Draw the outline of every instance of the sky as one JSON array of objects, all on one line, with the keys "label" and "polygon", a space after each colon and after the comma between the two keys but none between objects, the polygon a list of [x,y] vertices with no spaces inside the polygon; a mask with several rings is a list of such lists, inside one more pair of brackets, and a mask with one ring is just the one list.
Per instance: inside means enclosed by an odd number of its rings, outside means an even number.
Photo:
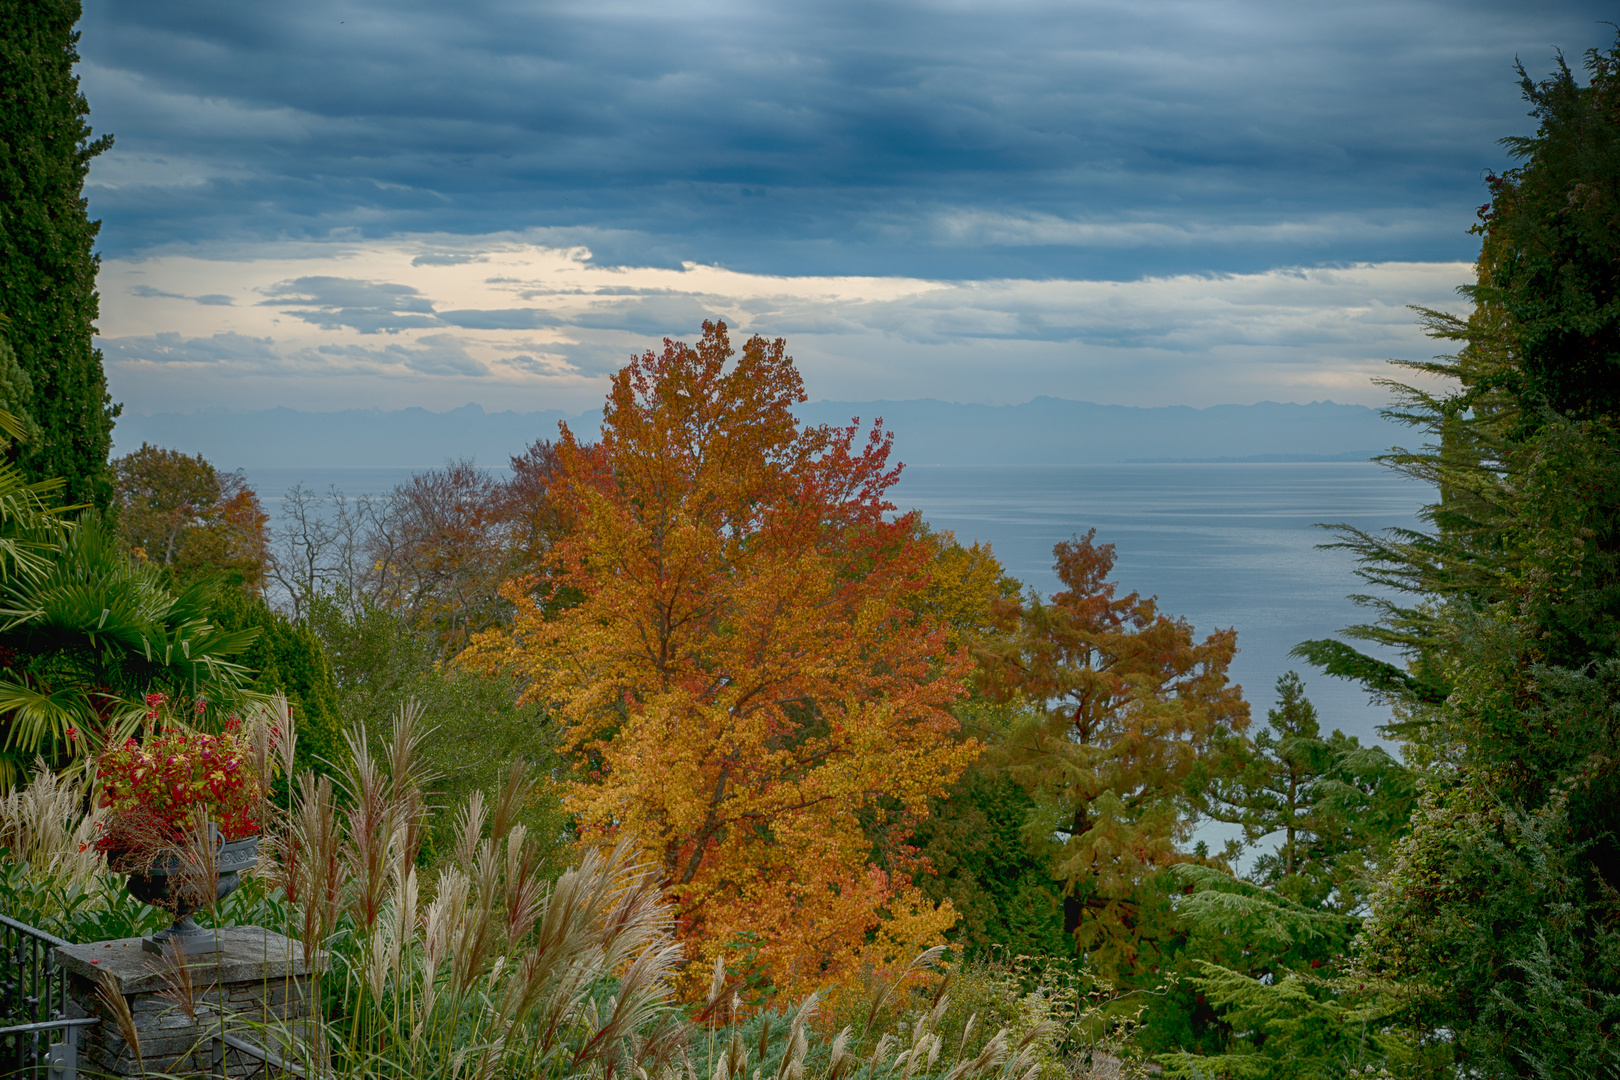
[{"label": "sky", "polygon": [[1488,171],[1510,165],[1496,140],[1532,130],[1513,67],[1517,57],[1535,77],[1613,39],[1613,5],[1583,0],[1317,3],[1288,0],[838,3],[473,0],[85,0],[79,66],[94,128],[116,141],[93,165],[85,194],[101,226],[100,337],[113,397],[135,413],[270,408],[586,409],[600,403],[609,372],[666,336],[693,339],[703,318],[724,318],[736,331],[786,337],[814,400],[933,398],[1005,405],[1043,394],[1114,404],[1204,406],[1265,400],[1382,403],[1386,358],[1431,355],[1407,304],[1456,308],[1478,241],[1468,234]]}]

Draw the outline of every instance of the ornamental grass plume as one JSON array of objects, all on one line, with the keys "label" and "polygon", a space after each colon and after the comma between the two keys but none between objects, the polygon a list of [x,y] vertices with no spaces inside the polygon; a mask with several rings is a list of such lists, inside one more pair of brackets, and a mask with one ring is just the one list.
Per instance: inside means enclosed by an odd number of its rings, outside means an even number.
[{"label": "ornamental grass plume", "polygon": [[[357,938],[350,965],[336,965],[332,977],[343,1006],[321,1025],[335,1076],[450,1077],[670,1076],[687,1041],[686,1024],[671,996],[669,974],[680,957],[668,911],[627,845],[606,856],[592,853],[548,890],[531,882],[502,880],[513,867],[520,875],[536,861],[521,853],[528,840],[515,828],[500,845],[482,839],[472,866],[449,866],[438,876],[434,898],[420,914],[414,868],[391,880],[370,933]],[[534,895],[539,890],[534,918],[518,920],[521,936],[509,936],[507,895]]]},{"label": "ornamental grass plume", "polygon": [[207,996],[218,988],[214,982],[199,982],[197,975],[209,971],[207,965],[197,963],[178,940],[172,937],[165,942],[161,955],[159,973],[164,984],[157,996],[177,1010],[193,1025],[197,1023],[199,1011],[206,1003]]},{"label": "ornamental grass plume", "polygon": [[121,992],[117,981],[109,971],[99,971],[94,995],[104,1015],[110,1018],[118,1030],[135,1061],[138,1075],[145,1074],[141,1038],[128,1001]]},{"label": "ornamental grass plume", "polygon": [[102,853],[94,846],[106,819],[106,810],[99,806],[84,814],[84,782],[76,776],[53,772],[40,758],[26,786],[15,787],[0,798],[0,848],[8,849],[11,860],[27,864],[31,875],[50,877],[70,887],[86,887],[102,868]]},{"label": "ornamental grass plume", "polygon": [[402,705],[395,719],[387,759],[376,757],[363,730],[348,732],[349,765],[340,772],[338,781],[348,804],[344,814],[347,843],[340,849],[345,857],[344,873],[349,882],[349,913],[353,916],[358,933],[370,933],[379,918],[386,894],[401,878],[404,867],[416,861],[427,810],[421,786],[430,779],[417,754],[422,739],[420,706],[413,700]]},{"label": "ornamental grass plume", "polygon": [[298,776],[293,804],[279,828],[273,833],[272,844],[260,852],[270,856],[269,866],[261,871],[273,886],[279,886],[295,911],[296,926],[305,961],[312,961],[336,927],[344,902],[344,848],[348,842],[339,827],[332,779],[306,771]]},{"label": "ornamental grass plume", "polygon": [[333,1006],[300,1044],[311,1068],[336,1076],[450,1077],[666,1073],[684,1042],[684,1021],[669,999],[669,973],[681,955],[655,880],[624,845],[609,855],[592,853],[554,883],[544,881],[540,848],[515,818],[528,784],[524,770],[514,768],[490,815],[481,793],[460,809],[454,847],[446,864],[420,878],[417,854],[426,816],[425,775],[416,751],[421,741],[420,709],[411,703],[401,710],[381,754],[359,729],[347,736],[349,759],[335,780],[306,772],[296,779],[286,807],[269,814],[266,874],[286,891],[306,957],[331,956],[324,997]]},{"label": "ornamental grass plume", "polygon": [[877,1003],[846,997],[841,1009],[859,1012],[869,1028],[858,1039],[852,1024],[828,1039],[814,1026],[824,998],[814,993],[780,1018],[751,1011],[738,997],[747,981],[715,963],[706,1000],[689,1010],[675,995],[675,975],[686,959],[658,867],[644,860],[634,837],[624,836],[610,849],[583,847],[578,864],[547,881],[541,847],[515,814],[529,783],[525,769],[514,768],[493,800],[478,792],[452,811],[456,829],[437,865],[418,857],[411,838],[429,803],[417,757],[420,711],[407,707],[379,753],[358,729],[347,737],[351,758],[334,780],[305,772],[293,783],[286,806],[267,815],[266,872],[288,891],[290,917],[309,958],[325,957],[317,1014],[306,1026],[262,1024],[264,1038],[291,1048],[308,1075],[339,1080],[559,1080],[577,1077],[629,1080],[1058,1080],[1057,1038],[1010,983],[995,983],[1011,995],[990,1036],[977,1015],[964,1024],[935,973],[930,994],[916,986],[941,957],[935,949],[871,990]]}]

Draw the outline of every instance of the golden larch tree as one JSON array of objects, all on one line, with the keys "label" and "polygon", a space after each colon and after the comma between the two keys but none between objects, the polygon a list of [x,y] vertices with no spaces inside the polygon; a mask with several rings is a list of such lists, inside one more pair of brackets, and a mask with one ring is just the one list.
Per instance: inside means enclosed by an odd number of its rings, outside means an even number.
[{"label": "golden larch tree", "polygon": [[552,495],[567,500],[571,530],[553,546],[551,573],[510,582],[505,593],[518,609],[511,627],[480,636],[468,659],[514,672],[529,698],[554,708],[578,765],[565,796],[587,842],[605,844],[632,833],[661,868],[697,972],[719,955],[786,995],[840,979],[863,964],[884,965],[938,940],[956,913],[926,900],[891,851],[875,865],[872,834],[902,838],[979,750],[952,738],[958,723],[945,709],[961,692],[969,661],[911,602],[928,586],[931,550],[909,515],[890,520],[890,440],[876,425],[861,446],[857,427],[801,427],[790,408],[804,399],[802,382],[782,342],[753,337],[735,354],[723,323],[705,323],[702,341],[639,356],[613,377],[599,444],[585,447],[563,428]]},{"label": "golden larch tree", "polygon": [[1066,587],[1044,602],[1034,595],[1005,611],[1011,634],[985,650],[980,671],[988,692],[1004,699],[1020,697],[1036,706],[1031,719],[1010,735],[1002,751],[1006,768],[1033,796],[1038,811],[1028,830],[1031,840],[1050,851],[1052,874],[1065,892],[1065,929],[1103,969],[1125,974],[1151,968],[1169,908],[1149,883],[1165,867],[1190,858],[1177,846],[1188,839],[1196,816],[1184,784],[1203,759],[1248,725],[1248,705],[1226,674],[1237,647],[1235,630],[1218,630],[1198,644],[1187,621],[1161,614],[1154,598],[1118,593],[1109,576],[1115,561],[1114,546],[1094,543],[1095,530],[1055,546],[1055,573]]}]

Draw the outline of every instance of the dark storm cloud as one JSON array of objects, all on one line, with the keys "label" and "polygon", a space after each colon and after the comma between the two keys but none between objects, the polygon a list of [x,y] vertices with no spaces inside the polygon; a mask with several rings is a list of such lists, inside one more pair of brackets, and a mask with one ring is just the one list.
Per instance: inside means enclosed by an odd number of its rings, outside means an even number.
[{"label": "dark storm cloud", "polygon": [[[1611,6],[1586,0],[1412,0],[1310,6],[1290,0],[939,4],[917,2],[574,4],[489,0],[292,0],[274,5],[167,0],[87,0],[81,42],[93,123],[119,140],[93,171],[92,209],[107,221],[100,240],[113,255],[182,241],[544,229],[554,241],[589,244],[599,262],[673,265],[688,259],[760,273],[902,273],[933,277],[1120,277],[1190,269],[1239,271],[1310,262],[1468,257],[1469,210],[1481,197],[1480,171],[1506,163],[1494,140],[1527,129],[1510,66],[1518,53],[1534,73],[1548,70],[1555,46],[1572,55],[1607,40]],[[367,318],[365,305],[338,305],[298,315]],[[375,329],[404,324],[410,310],[375,308]]]},{"label": "dark storm cloud", "polygon": [[434,313],[433,304],[412,286],[330,276],[308,276],[277,283],[264,291],[271,298],[260,302],[263,306],[278,306],[287,314],[325,329],[350,327],[364,333],[389,332],[443,325]]},{"label": "dark storm cloud", "polygon": [[520,308],[516,309],[472,309],[441,312],[438,316],[439,320],[446,325],[467,329],[490,330],[508,330],[533,329],[559,325],[559,320],[545,312],[533,309]]},{"label": "dark storm cloud", "polygon": [[193,296],[162,290],[148,285],[136,285],[129,288],[129,293],[144,298],[161,298],[187,300],[206,306],[234,306],[234,298],[224,294],[208,294]]}]

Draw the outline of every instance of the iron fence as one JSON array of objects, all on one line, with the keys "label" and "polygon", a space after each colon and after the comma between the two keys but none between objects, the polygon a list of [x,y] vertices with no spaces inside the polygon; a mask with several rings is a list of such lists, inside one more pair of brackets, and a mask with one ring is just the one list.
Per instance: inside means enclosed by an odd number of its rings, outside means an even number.
[{"label": "iron fence", "polygon": [[4,915],[0,915],[0,1025],[11,1026],[45,1022],[65,1018],[68,1002],[68,972],[56,966],[53,955],[56,948],[69,946],[69,942]]},{"label": "iron fence", "polygon": [[0,1077],[45,1078],[52,1080],[74,1080],[80,1029],[98,1022],[94,1020],[68,1020],[69,993],[68,972],[54,962],[54,949],[70,944],[65,940],[0,914]]},{"label": "iron fence", "polygon": [[76,1080],[81,1029],[98,1024],[97,1018],[80,1018],[0,1027],[0,1076],[7,1079],[36,1077],[48,1080]]},{"label": "iron fence", "polygon": [[301,1080],[305,1075],[303,1068],[285,1059],[275,1052],[229,1034],[214,1036],[213,1043],[212,1072],[215,1077],[237,1080],[254,1077],[262,1077],[268,1080],[273,1077],[295,1077]]}]

